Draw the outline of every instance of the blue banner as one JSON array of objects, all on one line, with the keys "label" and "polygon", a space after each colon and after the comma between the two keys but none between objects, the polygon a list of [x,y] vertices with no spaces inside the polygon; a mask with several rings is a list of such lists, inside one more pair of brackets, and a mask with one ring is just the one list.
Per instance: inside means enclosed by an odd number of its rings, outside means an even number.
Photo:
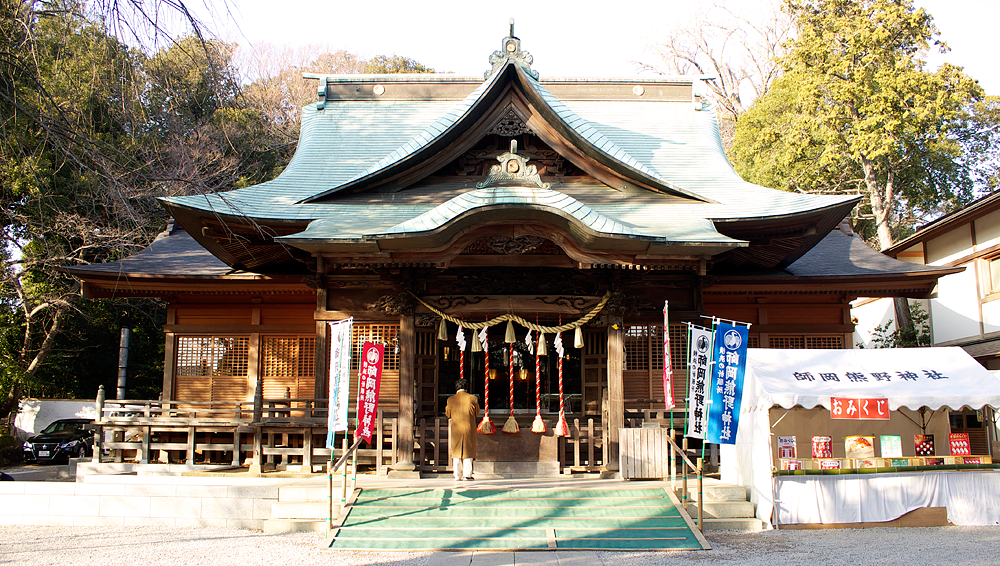
[{"label": "blue banner", "polygon": [[721,323],[715,328],[714,347],[714,366],[712,370],[713,377],[706,440],[710,442],[720,444],[735,444],[738,426],[745,368],[748,337],[748,327],[734,325],[727,323]]}]

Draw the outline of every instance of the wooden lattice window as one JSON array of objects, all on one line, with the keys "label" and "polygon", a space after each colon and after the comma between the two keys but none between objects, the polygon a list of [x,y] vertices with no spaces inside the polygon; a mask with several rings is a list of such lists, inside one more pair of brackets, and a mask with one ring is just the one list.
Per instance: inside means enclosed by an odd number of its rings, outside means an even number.
[{"label": "wooden lattice window", "polygon": [[249,337],[189,336],[178,336],[176,345],[175,388],[174,398],[178,400],[201,401],[243,401],[247,399],[250,391],[248,380],[249,358]]},{"label": "wooden lattice window", "polygon": [[805,342],[805,337],[800,335],[798,336],[775,336],[773,335],[768,337],[769,341],[769,347],[772,349],[803,349],[806,347]]},{"label": "wooden lattice window", "polygon": [[768,340],[770,349],[843,349],[843,337],[838,335],[769,335]]},{"label": "wooden lattice window", "polygon": [[354,324],[352,330],[352,337],[351,370],[358,370],[363,343],[367,341],[384,344],[385,348],[383,367],[383,371],[398,371],[400,366],[400,359],[398,350],[399,324]]},{"label": "wooden lattice window", "polygon": [[[626,327],[624,338],[625,362],[625,370],[629,371],[636,370],[646,370],[650,369],[650,343],[652,335],[657,334],[656,330],[662,332],[662,326],[642,325],[638,326],[630,326]],[[662,362],[660,365],[662,369]]]},{"label": "wooden lattice window", "polygon": [[261,338],[260,374],[263,379],[264,397],[270,399],[282,398],[286,393],[292,398],[313,398],[315,391],[315,336],[270,336]]},{"label": "wooden lattice window", "polygon": [[760,341],[758,334],[752,334],[748,336],[748,348],[759,348]]},{"label": "wooden lattice window", "polygon": [[810,349],[843,349],[843,337],[835,335],[833,336],[806,336],[806,347]]}]

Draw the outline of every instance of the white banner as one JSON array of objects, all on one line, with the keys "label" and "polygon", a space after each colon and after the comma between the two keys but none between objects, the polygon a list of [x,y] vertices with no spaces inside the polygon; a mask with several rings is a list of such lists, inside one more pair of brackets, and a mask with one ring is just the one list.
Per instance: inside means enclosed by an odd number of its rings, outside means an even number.
[{"label": "white banner", "polygon": [[690,327],[689,346],[690,357],[688,367],[689,375],[688,400],[688,424],[686,436],[692,438],[705,439],[707,417],[708,387],[713,349],[713,330],[691,325]]},{"label": "white banner", "polygon": [[353,317],[342,321],[328,323],[328,339],[330,343],[329,378],[328,433],[327,448],[332,448],[333,432],[348,430],[348,411],[350,400],[351,344]]}]

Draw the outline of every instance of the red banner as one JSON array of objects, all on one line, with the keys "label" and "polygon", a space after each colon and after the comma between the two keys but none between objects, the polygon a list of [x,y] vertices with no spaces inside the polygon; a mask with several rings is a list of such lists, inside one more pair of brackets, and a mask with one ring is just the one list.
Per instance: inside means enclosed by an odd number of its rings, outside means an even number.
[{"label": "red banner", "polygon": [[669,410],[675,407],[675,402],[672,389],[672,367],[670,355],[669,327],[668,306],[668,301],[664,301],[664,306],[663,315],[664,319],[663,324],[663,372],[663,381],[665,409]]},{"label": "red banner", "polygon": [[882,398],[841,398],[831,397],[831,403],[830,410],[832,419],[873,420],[889,420],[888,399]]},{"label": "red banner", "polygon": [[370,445],[375,426],[381,377],[383,366],[384,345],[365,341],[362,348],[361,365],[359,372],[359,380],[357,410],[358,425],[354,434],[354,438],[363,437]]}]

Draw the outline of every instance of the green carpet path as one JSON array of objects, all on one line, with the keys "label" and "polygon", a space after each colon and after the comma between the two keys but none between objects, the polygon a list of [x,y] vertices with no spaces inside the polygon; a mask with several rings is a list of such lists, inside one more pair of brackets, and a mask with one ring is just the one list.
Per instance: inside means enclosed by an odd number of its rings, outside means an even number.
[{"label": "green carpet path", "polygon": [[504,490],[464,489],[408,490],[368,489],[361,491],[331,543],[332,549],[357,550],[527,550],[580,549],[607,550],[678,550],[701,549],[701,545],[664,490],[660,488],[643,489],[601,489],[587,490],[515,489]]}]

